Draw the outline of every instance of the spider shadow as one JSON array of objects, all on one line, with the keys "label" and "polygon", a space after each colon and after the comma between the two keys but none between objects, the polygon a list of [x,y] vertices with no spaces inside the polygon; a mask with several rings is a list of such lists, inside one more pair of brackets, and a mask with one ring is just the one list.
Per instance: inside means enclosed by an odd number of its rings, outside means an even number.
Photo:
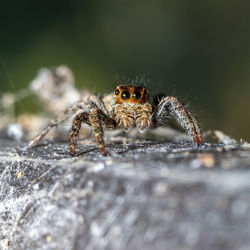
[{"label": "spider shadow", "polygon": [[90,153],[95,153],[95,155],[102,155],[103,157],[107,157],[109,156],[113,157],[116,155],[122,155],[126,153],[140,148],[144,148],[152,144],[155,144],[155,142],[146,143],[146,144],[139,143],[137,144],[136,142],[128,144],[125,143],[121,141],[116,141],[114,142],[110,142],[106,144],[106,147],[110,154],[111,155],[103,156],[100,152],[98,147],[94,146],[91,148],[83,151],[81,147],[78,147],[77,150],[78,151],[73,157],[85,156],[89,154]]}]

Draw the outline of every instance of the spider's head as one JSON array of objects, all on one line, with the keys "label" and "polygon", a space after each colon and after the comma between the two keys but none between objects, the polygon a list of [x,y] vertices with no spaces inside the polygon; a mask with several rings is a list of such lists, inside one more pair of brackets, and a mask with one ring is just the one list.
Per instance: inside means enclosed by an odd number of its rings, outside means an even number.
[{"label": "spider's head", "polygon": [[145,130],[150,124],[152,108],[149,102],[149,92],[146,88],[142,86],[124,85],[119,85],[114,89],[113,98],[115,105],[113,106],[114,110],[114,118],[116,122],[118,127],[122,128],[126,131],[132,127],[138,127],[141,132],[145,131]]},{"label": "spider's head", "polygon": [[149,92],[145,87],[141,86],[127,86],[121,85],[123,86],[117,86],[114,90],[114,94],[115,102],[116,104],[131,103],[138,103],[143,104],[148,103],[149,93]]}]

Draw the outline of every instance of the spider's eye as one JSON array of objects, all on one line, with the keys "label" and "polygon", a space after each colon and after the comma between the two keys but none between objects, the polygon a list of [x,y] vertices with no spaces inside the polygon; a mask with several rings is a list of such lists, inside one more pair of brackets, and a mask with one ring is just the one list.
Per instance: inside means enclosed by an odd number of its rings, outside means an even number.
[{"label": "spider's eye", "polygon": [[141,97],[141,93],[140,92],[136,90],[136,92],[135,90],[132,96],[134,100],[139,100]]},{"label": "spider's eye", "polygon": [[117,88],[115,91],[115,95],[119,95],[120,92]]},{"label": "spider's eye", "polygon": [[130,97],[130,95],[129,91],[123,91],[121,95],[121,96],[123,100],[128,100]]},{"label": "spider's eye", "polygon": [[146,95],[147,94],[147,90],[144,90],[143,93],[143,95]]}]

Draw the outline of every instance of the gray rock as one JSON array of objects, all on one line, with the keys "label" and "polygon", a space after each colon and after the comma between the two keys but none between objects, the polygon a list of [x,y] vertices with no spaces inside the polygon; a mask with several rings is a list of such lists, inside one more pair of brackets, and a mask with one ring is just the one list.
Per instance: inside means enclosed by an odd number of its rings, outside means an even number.
[{"label": "gray rock", "polygon": [[43,142],[35,148],[27,149],[24,143],[0,139],[0,249],[105,249],[109,250],[138,249],[148,250],[173,249],[183,250],[190,249],[204,250],[213,249],[236,249],[245,250],[250,249],[250,149],[246,147],[205,144],[199,148],[191,143],[174,143],[140,140],[125,143],[109,141],[107,146],[112,155],[105,158],[99,153],[95,144],[78,145],[78,156],[70,157],[68,144]]}]

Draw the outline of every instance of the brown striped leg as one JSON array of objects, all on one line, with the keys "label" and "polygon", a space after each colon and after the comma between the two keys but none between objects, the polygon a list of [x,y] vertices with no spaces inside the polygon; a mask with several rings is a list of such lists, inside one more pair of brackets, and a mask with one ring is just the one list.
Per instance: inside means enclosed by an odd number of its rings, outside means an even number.
[{"label": "brown striped leg", "polygon": [[106,149],[104,144],[103,135],[103,131],[100,120],[98,116],[98,110],[93,108],[89,114],[89,120],[92,127],[93,134],[98,144],[100,150],[103,155],[108,155],[109,153]]},{"label": "brown striped leg", "polygon": [[97,108],[97,113],[99,120],[101,124],[102,125],[106,128],[109,129],[113,129],[117,128],[117,124],[115,120],[105,114],[102,110],[98,109]]},{"label": "brown striped leg", "polygon": [[88,113],[84,112],[77,114],[74,119],[72,123],[72,128],[70,134],[70,149],[71,155],[74,155],[76,150],[77,140],[77,138],[79,134],[82,122],[88,123],[89,125],[88,117]]},{"label": "brown striped leg", "polygon": [[52,121],[50,121],[42,131],[41,133],[36,136],[33,140],[29,142],[29,146],[31,147],[35,146],[38,142],[42,140],[42,138],[48,134],[51,129],[57,126],[66,120],[74,113],[78,110],[78,103],[73,105],[62,113],[58,118]]},{"label": "brown striped leg", "polygon": [[102,153],[103,154],[107,156],[108,152],[105,148],[103,138],[103,132],[101,124],[102,124],[107,128],[116,128],[116,122],[111,118],[105,114],[99,109],[91,109],[93,110],[89,113],[85,112],[80,113],[74,118],[70,135],[70,151],[72,155],[74,155],[76,150],[77,140],[81,126],[83,122],[88,124],[88,125],[92,126],[92,130],[96,140]]},{"label": "brown striped leg", "polygon": [[194,143],[199,144],[203,143],[203,135],[202,135],[200,127],[198,123],[191,113],[188,110],[177,98],[167,96],[161,100],[157,108],[156,118],[156,122],[160,117],[164,116],[164,113],[170,113],[178,122],[183,128],[187,130],[188,134],[192,135]]}]

